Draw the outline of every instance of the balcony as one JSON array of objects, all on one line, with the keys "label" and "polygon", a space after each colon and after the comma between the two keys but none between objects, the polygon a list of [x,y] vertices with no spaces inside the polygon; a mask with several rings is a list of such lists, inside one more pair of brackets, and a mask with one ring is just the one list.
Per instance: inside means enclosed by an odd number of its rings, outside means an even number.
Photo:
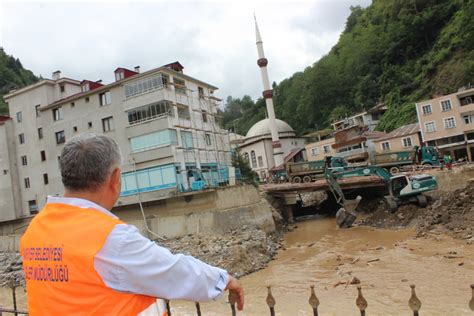
[{"label": "balcony", "polygon": [[172,127],[171,118],[168,114],[162,114],[164,115],[154,117],[128,126],[125,130],[125,134],[127,138],[130,138],[142,135],[147,134],[160,130],[166,129]]}]

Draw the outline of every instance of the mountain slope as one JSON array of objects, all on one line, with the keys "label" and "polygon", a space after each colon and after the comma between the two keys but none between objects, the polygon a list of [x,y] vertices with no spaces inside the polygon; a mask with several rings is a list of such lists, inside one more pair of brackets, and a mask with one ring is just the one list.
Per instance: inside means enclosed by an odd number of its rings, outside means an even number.
[{"label": "mountain slope", "polygon": [[[404,0],[392,1],[374,0],[368,8],[353,7],[338,42],[329,53],[312,65],[274,86],[275,110],[278,117],[286,121],[301,133],[328,127],[332,121],[373,106],[381,102],[388,105],[389,110],[382,118],[378,129],[390,131],[402,125],[416,121],[416,115],[414,103],[434,95],[454,92],[460,87],[470,83],[474,84],[474,24],[472,20],[474,13],[474,0]],[[242,126],[238,124],[236,130],[243,130]]]},{"label": "mountain slope", "polygon": [[8,114],[8,108],[3,99],[3,96],[13,89],[17,89],[28,85],[36,82],[39,80],[31,71],[24,69],[19,59],[12,56],[6,54],[3,48],[0,48],[0,114]]}]

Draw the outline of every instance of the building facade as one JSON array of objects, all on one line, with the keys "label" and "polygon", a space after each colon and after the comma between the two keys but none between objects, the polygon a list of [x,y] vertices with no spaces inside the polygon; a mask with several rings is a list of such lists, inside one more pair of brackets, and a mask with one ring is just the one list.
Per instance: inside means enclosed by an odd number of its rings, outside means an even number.
[{"label": "building facade", "polygon": [[[99,82],[85,80],[79,81],[61,77],[57,71],[51,80],[47,79],[28,87],[10,93],[4,97],[9,105],[13,128],[10,137],[14,141],[15,159],[18,166],[18,187],[20,194],[21,211],[15,216],[22,217],[34,214],[44,205],[47,195],[63,194],[59,168],[59,156],[64,143],[73,136],[86,132],[107,134],[117,141],[122,151],[122,192],[117,204],[122,206],[165,198],[179,193],[203,188],[194,185],[205,182],[207,187],[226,184],[229,177],[230,156],[228,134],[216,124],[218,100],[214,95],[216,87],[184,74],[182,65],[176,62],[140,74],[139,69],[131,70],[119,67],[115,71],[115,82],[105,85]],[[0,126],[0,138],[7,124]]]},{"label": "building facade", "polygon": [[335,144],[335,137],[330,137],[328,138],[313,142],[305,145],[306,153],[308,161],[323,160],[328,156],[334,156],[336,152],[335,151],[332,146]]},{"label": "building facade", "polygon": [[349,127],[358,125],[359,126],[367,126],[368,130],[374,131],[382,116],[386,112],[387,108],[384,104],[378,104],[368,110],[343,119],[332,123],[332,126],[335,131],[345,129]]},{"label": "building facade", "polygon": [[389,133],[385,136],[377,139],[372,140],[374,147],[376,153],[384,153],[390,151],[405,151],[413,149],[413,147],[417,146],[421,146],[421,137],[419,125],[418,123],[408,124],[409,125],[402,126]]},{"label": "building facade", "polygon": [[471,162],[474,156],[474,88],[468,89],[461,89],[457,92],[452,94],[438,97],[428,100],[416,103],[416,108],[421,131],[422,141],[427,145],[436,146],[441,154],[450,153],[454,159],[459,159],[466,158]]}]

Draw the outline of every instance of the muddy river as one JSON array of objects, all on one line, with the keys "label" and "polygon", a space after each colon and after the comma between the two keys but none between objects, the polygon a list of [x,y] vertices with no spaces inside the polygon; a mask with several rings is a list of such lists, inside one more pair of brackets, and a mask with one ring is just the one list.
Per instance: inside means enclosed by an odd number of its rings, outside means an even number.
[{"label": "muddy river", "polygon": [[[285,250],[280,250],[277,256],[267,268],[242,278],[246,296],[245,310],[238,315],[269,315],[265,302],[267,285],[271,285],[276,302],[276,315],[313,315],[308,302],[310,285],[315,284],[317,295],[321,303],[319,309],[320,315],[359,315],[355,302],[357,294],[356,285],[347,284],[354,276],[360,280],[364,295],[368,302],[367,315],[409,315],[410,311],[407,305],[410,294],[409,284],[416,284],[417,295],[422,302],[421,315],[473,315],[468,306],[471,295],[470,283],[474,283],[474,245],[442,235],[418,239],[414,237],[415,233],[410,230],[386,230],[360,227],[343,230],[336,229],[334,219],[316,219],[312,218],[299,221],[295,230],[286,234],[284,241]],[[230,315],[230,309],[224,297],[214,302],[201,304],[202,315]],[[194,304],[183,302],[171,302],[173,315],[196,315]],[[0,294],[4,306],[11,301],[11,291],[3,290]],[[18,295],[21,307],[25,305],[24,294],[22,290]]]}]

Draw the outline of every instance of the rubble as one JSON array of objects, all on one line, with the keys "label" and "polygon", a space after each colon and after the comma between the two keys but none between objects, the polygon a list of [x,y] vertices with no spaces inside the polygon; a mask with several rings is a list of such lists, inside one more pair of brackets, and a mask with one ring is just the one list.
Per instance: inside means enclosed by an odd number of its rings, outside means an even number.
[{"label": "rubble", "polygon": [[367,215],[356,224],[361,225],[373,226],[379,228],[391,228],[412,227],[416,229],[418,237],[434,232],[441,232],[446,233],[456,238],[461,239],[472,240],[474,235],[474,179],[467,181],[466,188],[458,189],[450,192],[436,191],[429,194],[428,199],[429,204],[425,209],[412,204],[404,205],[400,206],[397,212],[393,214],[388,211],[380,199],[373,201],[371,205],[375,205],[373,212]]},{"label": "rubble", "polygon": [[12,287],[25,286],[22,267],[22,259],[19,253],[0,253],[0,287]]},{"label": "rubble", "polygon": [[267,266],[268,262],[271,261],[280,246],[280,234],[267,235],[265,232],[254,227],[243,226],[241,229],[229,231],[228,233],[220,235],[206,235],[202,234],[190,235],[175,239],[158,243],[168,248],[175,253],[181,253],[194,256],[205,262],[225,269],[235,276],[240,277],[261,269]]}]

